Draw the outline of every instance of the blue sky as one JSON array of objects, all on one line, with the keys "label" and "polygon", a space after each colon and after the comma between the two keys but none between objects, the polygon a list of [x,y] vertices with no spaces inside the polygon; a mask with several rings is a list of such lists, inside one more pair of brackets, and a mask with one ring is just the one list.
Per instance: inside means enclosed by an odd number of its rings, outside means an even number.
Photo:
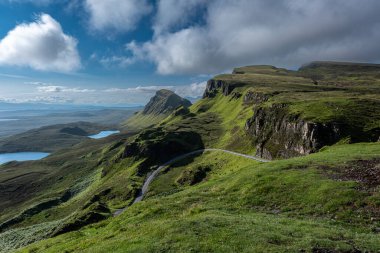
[{"label": "blue sky", "polygon": [[360,61],[378,63],[380,58],[378,46],[380,42],[380,2],[376,0],[364,0],[359,3],[355,0],[317,1],[291,0],[287,1],[275,0],[70,0],[0,0],[0,101],[91,104],[143,104],[160,88],[172,89],[183,96],[196,97],[201,95],[205,86],[205,81],[215,74],[229,71],[236,66],[256,64],[267,64],[295,69],[304,63],[316,60]]}]

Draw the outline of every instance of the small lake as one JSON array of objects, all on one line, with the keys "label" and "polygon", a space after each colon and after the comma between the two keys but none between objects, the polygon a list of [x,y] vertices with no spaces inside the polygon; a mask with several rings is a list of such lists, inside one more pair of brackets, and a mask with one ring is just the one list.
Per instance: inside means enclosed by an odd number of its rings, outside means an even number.
[{"label": "small lake", "polygon": [[99,139],[107,137],[113,134],[119,133],[121,132],[117,130],[115,131],[101,131],[100,133],[93,135],[87,136],[90,138],[95,139]]},{"label": "small lake", "polygon": [[0,164],[6,163],[12,161],[24,161],[35,160],[39,160],[48,156],[49,154],[50,153],[36,152],[18,152],[16,153],[8,153],[0,154]]}]

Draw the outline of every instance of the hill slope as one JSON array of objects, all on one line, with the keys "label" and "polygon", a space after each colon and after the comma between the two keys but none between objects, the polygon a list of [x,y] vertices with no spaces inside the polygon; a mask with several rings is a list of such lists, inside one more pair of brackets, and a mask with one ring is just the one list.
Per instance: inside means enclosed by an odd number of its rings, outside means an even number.
[{"label": "hill slope", "polygon": [[[198,252],[348,252],[362,251],[377,252],[380,248],[380,238],[377,233],[379,224],[379,191],[375,190],[380,181],[370,183],[365,180],[345,170],[355,164],[357,170],[361,170],[360,164],[365,160],[368,164],[367,170],[375,169],[379,174],[380,144],[376,144],[353,144],[334,147],[317,154],[299,158],[262,164],[224,154],[206,154],[193,160],[184,161],[164,171],[152,186],[147,199],[130,207],[119,216],[85,228],[77,232],[70,233],[32,245],[20,252],[58,252],[62,251],[77,252],[187,252],[191,250]],[[195,185],[185,178],[198,168],[208,168],[207,176]]]},{"label": "hill slope", "polygon": [[[55,235],[60,236],[28,246],[23,252],[58,252],[62,251],[99,252],[187,252],[192,250],[198,252],[261,252],[265,251],[286,252],[332,252],[379,251],[380,203],[380,169],[379,116],[380,85],[377,68],[363,73],[362,68],[357,71],[350,65],[350,75],[330,75],[330,67],[323,64],[316,68],[304,68],[298,71],[291,71],[270,66],[251,66],[235,69],[233,74],[218,75],[209,81],[203,98],[189,108],[179,107],[155,125],[132,136],[115,136],[101,142],[87,142],[52,156],[48,160],[32,163],[35,169],[49,163],[48,171],[56,170],[60,177],[52,177],[40,183],[37,176],[31,185],[42,186],[26,202],[10,205],[2,201],[8,210],[2,217],[0,240],[3,249],[12,249]],[[271,158],[272,162],[263,164],[240,157],[218,152],[199,154],[177,162],[163,170],[153,182],[142,202],[132,205],[147,175],[160,165],[179,155],[203,148],[219,148]],[[52,206],[37,205],[62,196],[68,190],[72,193],[69,199],[62,199]],[[10,173],[17,165],[0,166],[0,171]],[[111,218],[113,212],[123,207],[129,207],[118,217]],[[9,182],[5,177],[0,186],[12,185],[13,176]],[[18,169],[25,172],[28,164],[17,164]],[[73,184],[71,172],[77,180]],[[27,210],[18,215],[16,210]],[[41,208],[35,213],[35,205]],[[100,220],[104,221],[84,227]]]}]

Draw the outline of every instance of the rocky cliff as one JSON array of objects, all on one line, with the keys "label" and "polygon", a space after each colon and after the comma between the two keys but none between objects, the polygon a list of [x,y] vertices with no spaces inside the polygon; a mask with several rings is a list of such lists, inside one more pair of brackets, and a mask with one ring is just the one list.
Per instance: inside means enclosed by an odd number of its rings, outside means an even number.
[{"label": "rocky cliff", "polygon": [[156,92],[155,96],[151,98],[147,105],[144,107],[143,114],[156,114],[154,115],[170,113],[174,111],[178,107],[182,106],[186,108],[192,105],[190,101],[179,96],[173,92],[169,90],[167,90],[163,89]]},{"label": "rocky cliff", "polygon": [[[380,130],[380,102],[377,96],[379,89],[377,82],[363,84],[362,80],[368,80],[369,76],[377,81],[374,69],[380,69],[377,65],[358,65],[343,63],[325,63],[319,62],[306,65],[298,71],[286,71],[269,66],[254,66],[246,67],[236,70],[230,75],[222,75],[208,81],[203,97],[205,99],[212,99],[218,94],[235,98],[242,96],[241,101],[244,107],[252,107],[252,117],[246,118],[245,131],[256,148],[256,155],[267,159],[286,158],[314,153],[325,146],[334,144],[343,139],[349,142],[375,141],[379,140]],[[320,76],[326,83],[319,84],[313,79],[315,75]],[[332,66],[340,71],[333,75],[331,70]],[[358,76],[354,82],[350,76]],[[308,75],[304,75],[306,70]]]},{"label": "rocky cliff", "polygon": [[334,144],[343,137],[343,131],[344,125],[335,122],[321,123],[308,122],[298,117],[287,113],[287,104],[275,104],[268,108],[262,107],[255,109],[254,116],[246,121],[246,130],[252,138],[257,147],[256,155],[267,159],[282,158],[287,158],[296,156],[309,154],[317,151],[324,146]]}]

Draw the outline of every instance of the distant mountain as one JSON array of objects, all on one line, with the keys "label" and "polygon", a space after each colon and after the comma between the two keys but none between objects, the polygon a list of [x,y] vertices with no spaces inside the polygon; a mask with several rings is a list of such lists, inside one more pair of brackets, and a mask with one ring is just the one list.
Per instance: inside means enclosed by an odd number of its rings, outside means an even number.
[{"label": "distant mountain", "polygon": [[141,130],[142,129],[154,125],[162,120],[167,117],[178,108],[181,107],[187,108],[191,106],[192,103],[187,99],[181,97],[169,90],[163,89],[157,91],[155,95],[150,100],[141,112],[137,113],[133,116],[124,122],[123,126],[126,130],[131,131]]},{"label": "distant mountain", "polygon": [[145,107],[144,106],[143,114],[164,114],[172,112],[177,108],[181,106],[187,107],[191,106],[191,102],[190,101],[179,96],[170,90],[162,89],[158,91],[157,91],[154,97],[153,96]]}]

